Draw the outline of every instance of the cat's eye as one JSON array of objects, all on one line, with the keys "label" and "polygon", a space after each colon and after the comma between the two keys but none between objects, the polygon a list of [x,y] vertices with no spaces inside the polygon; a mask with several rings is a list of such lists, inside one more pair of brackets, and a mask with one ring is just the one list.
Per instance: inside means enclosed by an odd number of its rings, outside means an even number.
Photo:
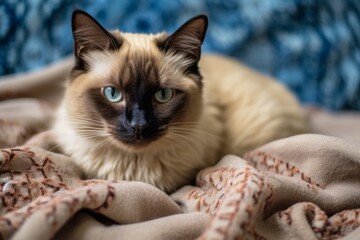
[{"label": "cat's eye", "polygon": [[156,92],[154,96],[156,101],[160,103],[165,103],[169,101],[174,95],[174,90],[169,88],[164,88],[160,89],[160,90]]},{"label": "cat's eye", "polygon": [[108,86],[103,88],[103,93],[106,98],[111,102],[118,102],[122,100],[122,93],[117,89],[113,87]]}]

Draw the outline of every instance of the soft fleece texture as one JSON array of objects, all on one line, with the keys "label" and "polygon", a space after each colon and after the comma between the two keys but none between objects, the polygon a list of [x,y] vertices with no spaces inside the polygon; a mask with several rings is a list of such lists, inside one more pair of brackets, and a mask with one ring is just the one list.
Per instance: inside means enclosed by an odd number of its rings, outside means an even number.
[{"label": "soft fleece texture", "polygon": [[337,238],[356,239],[360,237],[360,144],[353,141],[328,136],[312,134],[296,136],[272,142],[245,155],[244,159],[234,156],[226,156],[215,166],[204,169],[198,173],[196,185],[183,187],[171,195],[167,195],[151,185],[137,182],[113,182],[101,180],[82,180],[82,174],[68,157],[33,147],[21,146],[28,138],[47,127],[51,121],[55,107],[61,97],[63,78],[71,63],[67,61],[42,72],[5,80],[0,82],[0,116],[0,170],[0,239],[29,239],[181,239],[333,239]]}]

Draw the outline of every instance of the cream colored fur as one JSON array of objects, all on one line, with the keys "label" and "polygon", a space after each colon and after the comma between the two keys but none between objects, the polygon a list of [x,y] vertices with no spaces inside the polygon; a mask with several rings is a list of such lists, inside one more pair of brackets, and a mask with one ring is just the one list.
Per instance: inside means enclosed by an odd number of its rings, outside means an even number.
[{"label": "cream colored fur", "polygon": [[[226,57],[211,55],[204,55],[199,63],[204,85],[202,101],[194,100],[195,108],[190,109],[187,117],[191,123],[178,139],[164,137],[141,149],[134,149],[113,141],[108,141],[105,124],[99,124],[105,131],[99,131],[98,138],[87,139],[76,133],[79,124],[71,120],[78,115],[83,118],[91,116],[84,115],[75,107],[77,103],[72,102],[73,97],[82,94],[90,87],[101,86],[103,78],[118,71],[117,63],[121,57],[121,53],[98,52],[88,56],[91,67],[90,74],[80,75],[72,85],[67,89],[64,100],[59,110],[54,129],[55,139],[83,170],[86,178],[99,178],[111,180],[119,180],[142,181],[155,185],[161,189],[169,192],[189,182],[195,175],[197,171],[207,166],[215,164],[222,155],[232,153],[240,156],[247,151],[259,146],[272,140],[307,131],[307,125],[302,111],[295,99],[285,88],[273,80],[255,72]],[[190,93],[196,95],[198,87],[179,71],[179,66],[188,64],[175,55],[161,56],[160,51],[156,50],[151,42],[157,36],[149,35],[132,35],[121,34],[127,39],[132,39],[123,44],[121,52],[132,51],[140,48],[151,53],[161,59],[159,71],[166,75],[173,74],[179,81],[164,84],[176,84],[176,87],[185,89]],[[169,127],[169,133],[173,127]]]},{"label": "cream colored fur", "polygon": [[204,77],[205,90],[204,93],[205,105],[215,106],[221,119],[221,125],[223,128],[223,134],[221,137],[226,143],[222,152],[227,154],[229,153],[241,156],[246,152],[275,139],[282,138],[287,136],[306,132],[308,128],[306,119],[303,112],[295,98],[284,86],[272,79],[254,71],[229,58],[212,55],[202,57],[200,64],[201,71]]}]

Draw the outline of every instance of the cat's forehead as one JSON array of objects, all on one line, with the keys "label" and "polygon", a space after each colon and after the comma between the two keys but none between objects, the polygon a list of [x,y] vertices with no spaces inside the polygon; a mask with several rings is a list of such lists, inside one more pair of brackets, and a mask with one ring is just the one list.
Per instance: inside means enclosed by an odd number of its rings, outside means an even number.
[{"label": "cat's forehead", "polygon": [[157,47],[157,43],[162,40],[168,35],[164,33],[154,34],[150,34],[128,33],[121,33],[117,31],[113,31],[112,34],[116,37],[118,37],[122,39],[122,43],[123,47],[127,47],[132,51],[136,51],[140,50],[154,52],[159,49]]},{"label": "cat's forehead", "polygon": [[99,51],[90,53],[86,56],[86,60],[90,67],[89,70],[94,79],[104,85],[109,84],[126,88],[130,86],[135,82],[140,81],[145,82],[151,85],[155,85],[168,86],[170,79],[176,79],[179,81],[171,81],[172,87],[187,88],[194,84],[193,80],[184,82],[179,80],[183,77],[183,72],[178,70],[184,65],[188,63],[179,55],[167,55],[157,46],[158,42],[166,38],[167,34],[163,33],[157,34],[143,34],[121,33],[117,31],[112,31],[113,35],[122,39],[122,45],[118,51]]}]

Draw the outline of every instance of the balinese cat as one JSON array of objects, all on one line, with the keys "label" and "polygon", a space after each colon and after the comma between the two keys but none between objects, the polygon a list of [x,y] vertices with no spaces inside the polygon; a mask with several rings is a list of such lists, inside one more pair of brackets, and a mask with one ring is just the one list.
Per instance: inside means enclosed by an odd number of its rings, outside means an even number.
[{"label": "balinese cat", "polygon": [[303,113],[296,100],[285,88],[275,81],[243,66],[237,62],[225,57],[210,55],[200,57],[202,43],[204,39],[208,23],[207,16],[201,15],[190,19],[171,35],[163,33],[153,35],[125,33],[118,31],[107,32],[98,22],[85,12],[78,10],[73,13],[72,25],[76,63],[70,75],[63,101],[59,109],[53,131],[54,137],[65,153],[71,156],[84,172],[87,178],[98,178],[112,180],[142,181],[152,184],[168,193],[183,185],[189,183],[200,169],[214,164],[225,154],[235,154],[241,156],[246,152],[270,141],[307,131],[307,124]]}]

